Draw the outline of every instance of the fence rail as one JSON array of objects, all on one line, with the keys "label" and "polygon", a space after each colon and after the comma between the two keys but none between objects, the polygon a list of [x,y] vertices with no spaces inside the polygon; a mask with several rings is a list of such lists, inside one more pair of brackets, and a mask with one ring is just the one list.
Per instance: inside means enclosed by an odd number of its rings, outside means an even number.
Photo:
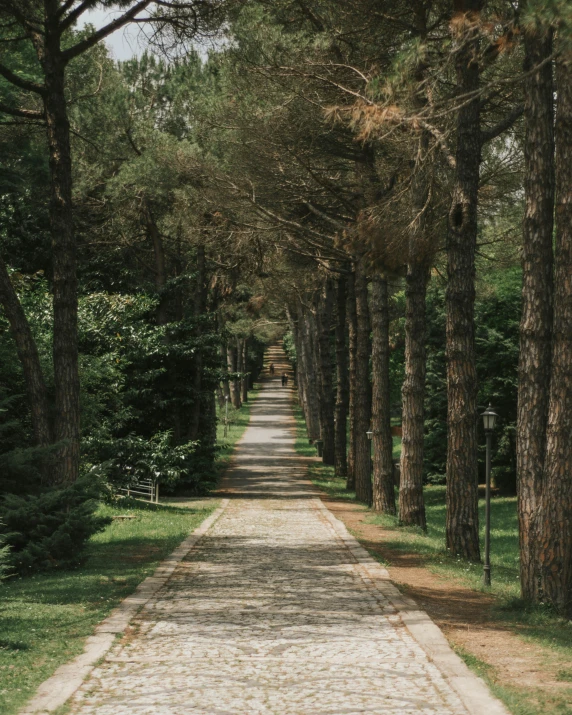
[{"label": "fence rail", "polygon": [[140,499],[154,503],[159,503],[159,483],[149,479],[147,480],[142,480],[134,484],[119,489],[119,492],[123,493],[125,496]]}]

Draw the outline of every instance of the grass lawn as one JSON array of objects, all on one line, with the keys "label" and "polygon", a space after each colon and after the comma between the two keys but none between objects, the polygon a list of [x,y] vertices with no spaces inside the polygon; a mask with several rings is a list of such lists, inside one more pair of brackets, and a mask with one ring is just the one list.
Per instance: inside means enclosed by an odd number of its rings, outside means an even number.
[{"label": "grass lawn", "polygon": [[82,651],[84,640],[101,620],[147,576],[152,573],[160,561],[212,512],[218,502],[210,499],[196,502],[193,508],[166,506],[153,507],[132,502],[129,509],[102,506],[99,511],[105,515],[134,514],[137,519],[114,522],[92,538],[87,548],[85,564],[76,570],[46,574],[10,580],[0,586],[0,714],[5,715],[15,713],[35,691],[39,684],[51,675],[60,664],[67,662]]},{"label": "grass lawn", "polygon": [[[572,683],[572,622],[558,616],[548,609],[528,607],[520,600],[518,537],[516,497],[496,497],[491,502],[491,557],[492,589],[486,589],[482,583],[482,564],[470,563],[445,552],[445,486],[427,486],[424,491],[427,517],[427,532],[423,533],[420,529],[399,526],[396,518],[370,512],[365,515],[364,523],[377,525],[384,528],[383,544],[392,550],[421,555],[426,567],[452,583],[460,583],[474,590],[491,592],[497,599],[492,614],[495,624],[516,633],[526,642],[547,648],[557,661],[563,664],[556,680]],[[527,691],[503,686],[497,682],[492,668],[469,652],[459,651],[461,655],[472,669],[487,680],[497,695],[515,715],[538,715],[542,713],[557,713],[561,715],[572,715],[572,686],[544,700],[536,692],[532,700]],[[345,480],[335,478],[333,468],[317,463],[309,465],[309,476],[314,484],[334,498],[355,502],[355,493],[345,490]],[[316,451],[308,442],[304,421],[300,409],[296,408],[297,431],[296,451],[303,456],[315,456]],[[484,525],[484,500],[479,500],[480,524]],[[481,530],[482,549],[484,550],[484,526]],[[394,443],[394,453],[399,446]],[[378,560],[380,555],[372,553]]]},{"label": "grass lawn", "polygon": [[[58,666],[70,660],[82,651],[84,640],[121,600],[131,593],[183,539],[207,517],[219,503],[213,499],[165,499],[166,503],[157,507],[133,501],[120,507],[100,506],[100,512],[105,515],[133,514],[137,518],[133,520],[115,521],[101,533],[94,536],[87,547],[84,565],[78,569],[9,580],[0,585],[0,715],[14,715],[33,694],[39,684],[50,676]],[[219,447],[218,467],[224,471],[236,442],[241,437],[249,421],[250,402],[237,411],[229,405],[229,428],[227,438],[223,438],[224,426],[221,422],[217,428]]]}]

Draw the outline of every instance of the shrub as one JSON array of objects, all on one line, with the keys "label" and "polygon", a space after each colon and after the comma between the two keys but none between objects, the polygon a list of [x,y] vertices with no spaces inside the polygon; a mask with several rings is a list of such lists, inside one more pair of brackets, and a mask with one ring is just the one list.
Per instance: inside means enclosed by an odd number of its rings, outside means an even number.
[{"label": "shrub", "polygon": [[101,530],[111,521],[107,518],[95,516],[95,512],[102,487],[98,481],[84,478],[69,486],[48,489],[38,494],[25,496],[9,495],[4,497],[0,510],[3,523],[3,538],[10,549],[9,564],[21,575],[49,569],[76,567],[81,561],[84,546],[91,536]]},{"label": "shrub", "polygon": [[194,456],[197,442],[189,442],[182,445],[174,445],[171,432],[160,432],[147,439],[135,434],[131,434],[125,437],[98,441],[91,440],[88,445],[91,453],[97,457],[98,464],[93,471],[104,478],[115,489],[128,486],[146,479],[157,481],[164,487],[172,487],[179,482],[191,483],[200,481],[201,475],[195,471]]}]

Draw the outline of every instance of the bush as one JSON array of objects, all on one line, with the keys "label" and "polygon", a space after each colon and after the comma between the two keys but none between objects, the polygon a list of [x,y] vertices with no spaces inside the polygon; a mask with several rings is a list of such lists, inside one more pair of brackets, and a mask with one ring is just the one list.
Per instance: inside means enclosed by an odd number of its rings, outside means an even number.
[{"label": "bush", "polygon": [[132,485],[142,480],[150,479],[158,482],[164,487],[171,488],[180,482],[190,485],[201,480],[203,475],[196,470],[195,458],[196,442],[189,442],[182,445],[175,445],[170,432],[160,432],[147,439],[133,433],[125,437],[98,441],[88,439],[88,447],[91,454],[96,456],[98,463],[94,470],[96,474],[103,477],[115,489]]},{"label": "bush", "polygon": [[10,550],[8,563],[21,575],[57,568],[72,568],[81,563],[83,549],[89,538],[111,522],[108,518],[94,516],[101,490],[100,482],[93,480],[89,481],[85,478],[68,487],[52,488],[38,494],[29,496],[6,495],[0,508],[3,537]]}]

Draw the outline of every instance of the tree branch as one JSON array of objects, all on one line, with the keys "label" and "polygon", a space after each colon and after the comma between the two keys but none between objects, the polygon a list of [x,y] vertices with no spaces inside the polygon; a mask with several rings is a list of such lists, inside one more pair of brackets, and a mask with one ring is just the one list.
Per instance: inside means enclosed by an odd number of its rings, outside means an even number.
[{"label": "tree branch", "polygon": [[[62,32],[71,27],[76,20],[86,11],[96,5],[97,0],[84,0],[80,5],[70,12],[68,16],[63,19],[60,24],[60,28]],[[57,13],[58,17],[62,17],[73,5],[74,0],[67,0]]]},{"label": "tree branch", "polygon": [[43,119],[44,117],[43,113],[33,110],[17,109],[4,104],[0,102],[0,112],[14,116],[33,120]]},{"label": "tree branch", "polygon": [[64,51],[62,54],[63,62],[67,62],[91,48],[103,39],[133,20],[139,12],[145,10],[148,6],[152,4],[152,0],[139,0],[133,7],[118,18],[100,29],[80,42]]},{"label": "tree branch", "polygon": [[12,84],[20,88],[43,96],[45,94],[46,90],[44,86],[28,80],[24,79],[2,64],[0,64],[0,75]]},{"label": "tree branch", "polygon": [[523,104],[516,107],[502,120],[494,126],[489,129],[482,131],[480,138],[481,144],[484,144],[500,135],[514,125],[515,122],[521,117],[524,112],[524,106]]}]

